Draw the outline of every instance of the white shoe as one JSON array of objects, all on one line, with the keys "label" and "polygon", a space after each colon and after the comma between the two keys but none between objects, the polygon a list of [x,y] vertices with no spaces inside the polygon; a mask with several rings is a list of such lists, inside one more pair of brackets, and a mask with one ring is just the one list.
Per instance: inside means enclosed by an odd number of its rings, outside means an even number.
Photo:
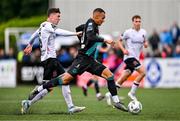
[{"label": "white shoe", "polygon": [[105,95],[107,104],[110,106],[112,105],[112,101],[110,92],[107,92]]},{"label": "white shoe", "polygon": [[72,106],[72,107],[68,109],[68,112],[71,114],[83,111],[86,107],[84,107]]},{"label": "white shoe", "polygon": [[114,103],[114,107],[122,111],[127,112],[128,112],[128,110],[125,105],[121,102],[117,102],[119,103]]},{"label": "white shoe", "polygon": [[26,114],[30,106],[29,104],[29,100],[23,100],[21,103],[22,109],[21,107],[21,112],[22,114]]},{"label": "white shoe", "polygon": [[137,99],[135,95],[136,94],[133,94],[130,92],[129,91],[128,96],[129,96],[131,100],[133,100],[137,101]]}]

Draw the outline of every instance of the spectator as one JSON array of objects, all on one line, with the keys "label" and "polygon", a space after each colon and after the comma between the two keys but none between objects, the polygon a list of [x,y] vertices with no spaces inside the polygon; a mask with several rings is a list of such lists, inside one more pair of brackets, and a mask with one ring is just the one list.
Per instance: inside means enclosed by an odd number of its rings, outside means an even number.
[{"label": "spectator", "polygon": [[66,49],[62,49],[59,51],[59,55],[57,55],[57,58],[60,62],[64,68],[65,68],[69,67],[72,63],[73,59],[69,53],[68,53]]},{"label": "spectator", "polygon": [[73,59],[74,58],[77,56],[78,52],[78,51],[77,47],[73,46],[69,48],[69,53]]},{"label": "spectator", "polygon": [[174,22],[174,23],[171,28],[170,31],[173,41],[173,44],[176,45],[178,40],[180,36],[180,29],[177,23],[178,22]]},{"label": "spectator", "polygon": [[174,51],[173,57],[177,57],[180,58],[180,44],[178,44],[175,48],[175,53]]},{"label": "spectator", "polygon": [[9,50],[9,52],[7,56],[8,59],[16,59],[15,52],[14,54],[14,49],[11,47]]},{"label": "spectator", "polygon": [[170,33],[167,29],[165,29],[160,33],[160,37],[161,43],[163,46],[166,45],[172,45],[173,44],[172,41],[172,37]]},{"label": "spectator", "polygon": [[152,49],[152,51],[155,51],[160,48],[159,47],[160,38],[156,30],[153,30],[153,32],[151,36],[150,36],[148,40],[149,40],[149,43]]},{"label": "spectator", "polygon": [[122,61],[122,58],[118,58],[118,57],[114,49],[111,48],[108,52],[108,56],[104,61],[104,65],[105,65],[113,72],[114,72]]},{"label": "spectator", "polygon": [[172,57],[173,55],[173,51],[172,46],[168,45],[164,45],[163,48],[162,54],[162,58]]}]

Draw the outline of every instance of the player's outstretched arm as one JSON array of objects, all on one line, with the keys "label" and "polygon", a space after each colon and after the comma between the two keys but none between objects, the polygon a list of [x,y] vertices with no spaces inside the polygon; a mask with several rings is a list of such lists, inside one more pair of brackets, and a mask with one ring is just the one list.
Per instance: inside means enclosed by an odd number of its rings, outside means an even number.
[{"label": "player's outstretched arm", "polygon": [[82,34],[82,32],[73,32],[61,29],[59,29],[59,28],[55,30],[55,32],[57,35],[58,36],[78,36]]},{"label": "player's outstretched arm", "polygon": [[37,29],[31,36],[29,40],[29,44],[32,45],[33,44],[35,39],[39,37],[39,29]]},{"label": "player's outstretched arm", "polygon": [[39,37],[39,29],[37,29],[32,35],[30,38],[29,43],[24,50],[24,54],[27,55],[29,55],[32,51],[32,46],[34,42],[35,39]]},{"label": "player's outstretched arm", "polygon": [[29,55],[32,51],[32,45],[30,44],[28,44],[24,50],[24,54],[27,55]]}]

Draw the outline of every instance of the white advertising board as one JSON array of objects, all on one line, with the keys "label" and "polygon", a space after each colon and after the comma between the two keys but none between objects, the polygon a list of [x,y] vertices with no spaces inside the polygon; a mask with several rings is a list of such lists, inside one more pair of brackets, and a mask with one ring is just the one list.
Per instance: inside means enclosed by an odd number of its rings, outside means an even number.
[{"label": "white advertising board", "polygon": [[0,60],[0,87],[16,87],[16,60]]},{"label": "white advertising board", "polygon": [[161,88],[180,88],[180,59],[174,58],[169,58],[165,59],[159,58],[155,58],[157,59],[145,59],[144,63],[146,68],[146,76],[144,84],[145,89],[146,88],[154,87]]}]

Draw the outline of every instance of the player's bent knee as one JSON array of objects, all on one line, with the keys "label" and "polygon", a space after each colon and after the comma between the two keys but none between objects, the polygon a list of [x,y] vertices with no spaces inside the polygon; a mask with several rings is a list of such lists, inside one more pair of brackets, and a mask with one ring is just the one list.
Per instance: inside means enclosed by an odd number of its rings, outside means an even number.
[{"label": "player's bent knee", "polygon": [[102,77],[107,78],[105,79],[112,77],[113,75],[113,73],[107,68],[105,68],[102,73]]},{"label": "player's bent knee", "polygon": [[65,73],[62,78],[63,82],[63,85],[67,85],[71,82],[70,81],[74,79],[74,78],[71,74],[67,73]]}]

